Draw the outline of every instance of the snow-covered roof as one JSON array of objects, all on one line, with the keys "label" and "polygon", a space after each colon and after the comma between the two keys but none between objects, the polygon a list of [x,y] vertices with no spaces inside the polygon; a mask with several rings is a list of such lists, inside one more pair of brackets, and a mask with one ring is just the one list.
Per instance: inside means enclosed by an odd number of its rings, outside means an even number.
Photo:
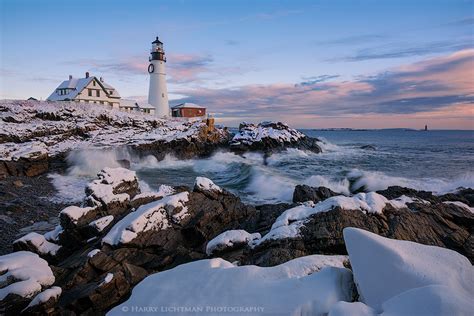
[{"label": "snow-covered roof", "polygon": [[137,108],[137,102],[134,100],[126,99],[122,99],[121,98],[119,107],[122,108]]},{"label": "snow-covered roof", "polygon": [[[63,81],[53,92],[46,100],[53,101],[72,100],[76,98],[80,92],[82,92],[86,86],[87,86],[95,79],[103,89],[109,97],[114,98],[120,98],[119,93],[111,86],[103,81],[100,80],[94,76],[92,76],[85,78],[76,78],[72,77],[68,80]],[[58,93],[58,89],[68,89],[66,94],[61,95]]]},{"label": "snow-covered roof", "polygon": [[171,107],[174,109],[185,108],[194,108],[205,109],[205,107],[197,105],[198,104],[190,103],[182,103]]},{"label": "snow-covered roof", "polygon": [[121,99],[119,107],[124,108],[128,108],[147,109],[154,109],[154,106],[151,105],[147,103],[143,103],[128,99]]},{"label": "snow-covered roof", "polygon": [[137,102],[138,107],[141,109],[155,109],[155,107],[147,103],[141,103]]}]

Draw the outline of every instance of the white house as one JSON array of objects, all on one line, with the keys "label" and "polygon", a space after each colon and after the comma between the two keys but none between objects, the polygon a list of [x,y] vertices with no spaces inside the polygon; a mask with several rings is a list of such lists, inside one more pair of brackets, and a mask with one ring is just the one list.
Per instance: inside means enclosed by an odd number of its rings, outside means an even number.
[{"label": "white house", "polygon": [[85,103],[100,104],[109,106],[110,108],[119,109],[120,105],[120,95],[113,87],[105,82],[102,77],[98,78],[94,76],[90,76],[87,71],[84,78],[74,78],[70,75],[68,80],[63,81],[47,99],[50,101],[73,101]]},{"label": "white house", "polygon": [[150,114],[154,115],[155,113],[155,107],[147,103],[138,102],[134,100],[125,99],[121,99],[119,108],[121,111],[128,112],[134,112],[136,111],[141,112],[146,114]]}]

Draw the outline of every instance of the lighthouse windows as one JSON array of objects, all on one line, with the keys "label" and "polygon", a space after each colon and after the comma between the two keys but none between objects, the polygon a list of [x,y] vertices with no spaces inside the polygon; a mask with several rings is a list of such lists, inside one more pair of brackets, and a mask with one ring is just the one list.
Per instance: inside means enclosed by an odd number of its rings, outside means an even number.
[{"label": "lighthouse windows", "polygon": [[165,96],[163,92],[162,95],[163,99]]}]

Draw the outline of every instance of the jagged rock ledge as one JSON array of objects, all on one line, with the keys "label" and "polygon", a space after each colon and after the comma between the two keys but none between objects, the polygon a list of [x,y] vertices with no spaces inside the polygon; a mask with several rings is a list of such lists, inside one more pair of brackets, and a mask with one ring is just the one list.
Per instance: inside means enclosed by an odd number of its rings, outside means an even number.
[{"label": "jagged rock ledge", "polygon": [[[87,196],[81,205],[66,207],[60,214],[60,225],[46,234],[31,233],[14,242],[15,253],[0,257],[0,266],[4,275],[14,274],[12,260],[26,261],[35,259],[42,268],[34,275],[23,273],[16,277],[6,279],[1,288],[0,310],[8,314],[33,313],[104,313],[127,298],[133,287],[150,274],[173,268],[187,262],[214,257],[218,257],[242,265],[274,266],[299,257],[317,254],[347,255],[343,232],[346,227],[362,228],[382,236],[453,249],[474,262],[473,243],[474,217],[472,199],[473,191],[469,190],[438,197],[430,193],[395,187],[380,192],[360,193],[353,196],[336,195],[325,187],[313,188],[298,186],[295,191],[295,203],[291,205],[280,204],[255,207],[243,204],[239,198],[205,178],[198,177],[193,188],[161,186],[157,192],[141,192],[135,172],[122,168],[105,168],[86,188]],[[35,282],[27,288],[23,287],[24,277]],[[341,264],[343,260],[334,258],[323,261]]]}]

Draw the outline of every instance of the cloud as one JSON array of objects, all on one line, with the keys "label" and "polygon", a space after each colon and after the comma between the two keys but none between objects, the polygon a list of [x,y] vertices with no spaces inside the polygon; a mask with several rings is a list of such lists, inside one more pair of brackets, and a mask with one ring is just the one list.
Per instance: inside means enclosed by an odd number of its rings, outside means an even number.
[{"label": "cloud", "polygon": [[210,55],[203,56],[199,55],[182,54],[178,55],[170,55],[169,59],[173,61],[168,66],[170,77],[170,82],[177,83],[181,83],[194,82],[199,80],[202,75],[212,72],[211,64],[215,61]]},{"label": "cloud", "polygon": [[358,50],[355,55],[338,58],[327,59],[327,61],[334,62],[344,61],[347,62],[355,62],[379,59],[400,58],[433,54],[450,52],[465,49],[473,46],[469,41],[435,41],[437,42],[432,42],[417,44],[416,45],[403,43],[393,43],[382,46],[362,49]]},{"label": "cloud", "polygon": [[474,50],[470,49],[441,57],[433,58],[367,77],[360,77],[350,81],[326,81],[330,76],[326,75],[304,78],[303,84],[285,83],[265,85],[248,85],[225,89],[211,89],[207,88],[191,89],[177,89],[174,93],[187,96],[174,102],[193,102],[207,106],[210,112],[220,113],[221,117],[232,121],[247,120],[277,119],[293,122],[298,125],[305,120],[328,118],[343,118],[380,115],[416,115],[433,112],[440,113],[451,108],[472,105],[474,101],[474,77],[471,72],[474,67]]},{"label": "cloud", "polygon": [[382,34],[363,34],[361,35],[357,35],[344,37],[333,39],[328,40],[316,41],[315,44],[320,45],[349,45],[364,44],[368,42],[379,41],[387,38],[387,36]]},{"label": "cloud", "polygon": [[442,25],[447,26],[469,26],[473,24],[474,24],[474,17],[470,17],[466,18],[454,21],[444,24]]},{"label": "cloud", "polygon": [[[172,62],[167,63],[167,71],[169,76],[168,81],[174,83],[179,83],[196,82],[200,80],[203,75],[216,72],[219,69],[212,67],[214,60],[212,56],[208,55],[176,54],[171,54],[166,57]],[[91,71],[102,73],[112,73],[122,75],[147,75],[148,60],[143,56],[130,56],[130,57],[118,60],[113,60],[83,59],[72,61],[66,61],[65,64],[70,64],[79,65]]]},{"label": "cloud", "polygon": [[305,80],[295,85],[306,86],[313,85],[317,83],[328,81],[328,80],[340,77],[339,75],[318,75],[320,76],[304,77],[301,79]]},{"label": "cloud", "polygon": [[225,43],[225,45],[232,46],[236,46],[240,44],[240,42],[239,41],[228,39],[230,40],[226,40]]}]

